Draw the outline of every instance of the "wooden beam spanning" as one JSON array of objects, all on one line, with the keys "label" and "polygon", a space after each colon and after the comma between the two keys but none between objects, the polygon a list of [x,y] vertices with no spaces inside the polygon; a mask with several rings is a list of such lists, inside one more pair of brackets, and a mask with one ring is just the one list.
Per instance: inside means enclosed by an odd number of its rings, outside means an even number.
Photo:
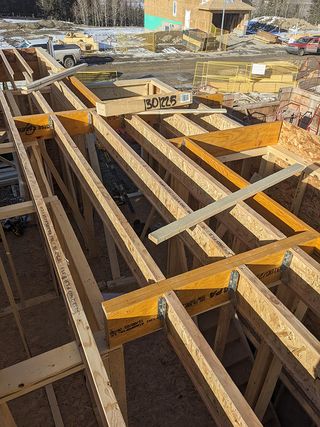
[{"label": "wooden beam spanning", "polygon": [[[203,134],[190,136],[188,138],[212,155],[216,157],[251,149],[266,147],[278,144],[281,127],[281,122],[274,122],[229,129],[220,131],[210,132]],[[183,144],[184,137],[172,139],[172,141],[176,146]]]},{"label": "wooden beam spanning", "polygon": [[[69,343],[28,359],[6,368],[0,370],[0,404],[17,398],[46,385],[85,369],[77,342],[75,341]],[[107,358],[107,349],[99,334],[97,341],[100,354],[103,358]]]},{"label": "wooden beam spanning", "polygon": [[[42,95],[38,91],[37,95],[42,109],[49,113],[53,124],[56,138],[59,143],[60,148],[66,157],[71,167],[91,200],[102,220],[112,235],[129,267],[136,277],[139,284],[143,286],[149,283],[153,283],[164,278],[160,270],[130,226],[118,207],[100,180],[93,171],[89,164],[60,121],[55,115],[51,113],[51,107],[45,103]],[[122,239],[117,238],[120,235]]]},{"label": "wooden beam spanning", "polygon": [[[152,155],[162,166],[176,177],[189,191],[195,198],[205,205],[226,196],[230,194],[230,191],[202,169],[200,165],[195,162],[177,148],[172,145],[154,129],[137,116],[125,117],[125,123],[126,129],[144,149]],[[243,238],[244,242],[248,241],[253,234],[259,241],[269,241],[273,238],[275,239],[280,238],[278,232],[274,227],[270,226],[268,232],[265,227],[266,220],[241,201],[225,215],[219,216],[219,220],[225,224],[229,229],[233,230],[235,235],[239,234],[239,228],[242,226],[249,230]]]},{"label": "wooden beam spanning", "polygon": [[[14,117],[14,120],[23,142],[33,141],[37,138],[50,139],[54,137],[53,127],[52,127],[50,114],[36,114],[24,116]],[[92,131],[92,127],[90,123],[90,110],[84,109],[86,110],[68,111],[53,113],[59,119],[70,135],[74,136],[86,134]],[[40,98],[36,97],[36,99],[38,103]],[[44,109],[42,105],[40,109]],[[33,95],[37,96],[35,92]]]},{"label": "wooden beam spanning", "polygon": [[277,184],[298,173],[301,173],[305,168],[305,166],[297,163],[291,166],[265,178],[247,186],[247,187],[230,194],[230,195],[211,204],[180,219],[149,234],[149,239],[156,244],[163,242],[192,227],[208,219],[213,216],[230,208],[240,201],[246,200],[257,193],[265,190]]},{"label": "wooden beam spanning", "polygon": [[[139,284],[143,286],[149,283],[153,283],[163,279],[163,275],[158,267],[149,254],[146,249],[125,218],[116,204],[90,166],[72,139],[56,116],[51,115],[52,122],[54,127],[55,135],[60,147],[72,169],[87,193],[96,210],[104,223],[110,231],[120,251],[127,262],[130,269],[137,279]],[[121,236],[121,241],[118,237]]]},{"label": "wooden beam spanning", "polygon": [[[243,127],[243,125],[231,118],[226,115],[217,114],[213,114],[208,116],[206,115],[202,116],[200,120],[199,119],[200,125],[202,121],[203,123],[204,124],[208,124],[212,127],[218,130],[225,130]],[[207,105],[197,101],[197,99],[195,99],[195,103],[198,104],[198,108],[204,109],[211,108],[207,106]],[[222,104],[223,100],[221,100]]]},{"label": "wooden beam spanning", "polygon": [[[278,229],[287,234],[291,234],[294,232],[310,229],[309,226],[267,195],[263,193],[258,193],[253,198],[254,203],[252,205],[256,211],[263,213],[265,218],[271,219],[275,218],[275,223]],[[184,138],[184,148],[188,154],[195,155],[197,160],[201,159],[202,165],[206,170],[212,174],[216,173],[217,174],[225,179],[231,184],[240,189],[245,188],[249,183],[242,177],[205,150],[188,138]],[[269,227],[271,224],[264,220],[264,227]],[[260,209],[256,208],[260,205]]]},{"label": "wooden beam spanning", "polygon": [[[292,252],[293,254],[293,262],[290,272],[292,279],[288,282],[288,286],[302,299],[315,314],[319,313],[320,276],[319,265],[308,255],[298,248],[294,248]],[[310,229],[310,227],[278,203],[262,192],[252,198],[256,202],[263,208],[263,212],[267,218],[276,218],[275,223],[280,230],[290,233]],[[218,172],[220,176],[225,177],[234,185],[238,188],[245,188],[249,184],[247,181],[196,144],[185,138],[185,149],[195,155],[201,160],[202,164],[209,167],[208,171],[214,171]],[[280,147],[279,152],[279,156],[283,159],[290,157],[288,153]],[[315,173],[314,167],[304,162],[302,162],[311,173]],[[275,154],[278,153],[277,146],[267,148]],[[291,162],[304,160],[299,157],[293,155]],[[277,232],[278,238],[283,238],[284,234],[281,232]],[[263,226],[268,230],[269,225],[266,220]],[[274,228],[270,230],[273,233]]]},{"label": "wooden beam spanning", "polygon": [[[202,375],[208,386],[211,395],[207,396],[205,400],[207,406],[211,407],[210,412],[218,425],[229,426],[262,426],[262,425],[244,398],[207,342],[202,335],[199,330],[174,292],[170,292],[165,294],[162,300],[165,305],[164,314],[164,320],[166,327],[166,332],[171,336],[171,340],[176,340],[175,335],[180,340],[186,348],[192,359],[194,369],[199,375]],[[198,390],[202,396],[203,389]]]},{"label": "wooden beam spanning", "polygon": [[236,255],[169,279],[123,296],[105,302],[103,306],[107,319],[108,337],[110,348],[155,331],[162,327],[158,317],[157,301],[165,293],[174,290],[188,311],[192,316],[208,310],[214,306],[218,306],[229,301],[228,286],[231,272],[244,264],[265,282],[269,283],[279,280],[280,270],[285,252],[296,245],[301,245],[305,250],[312,252],[313,248],[319,243],[319,233],[308,231],[252,250],[245,253]]},{"label": "wooden beam spanning", "polygon": [[39,90],[55,82],[63,79],[72,75],[73,75],[84,68],[88,66],[88,64],[84,63],[80,64],[68,69],[63,69],[63,71],[60,71],[32,82],[27,83],[25,87],[22,89],[26,91],[26,93],[31,93],[32,91]]},{"label": "wooden beam spanning", "polygon": [[18,157],[21,165],[23,165],[23,170],[30,193],[36,209],[42,231],[54,265],[56,273],[60,283],[62,292],[75,332],[77,338],[82,349],[85,363],[98,399],[100,414],[105,425],[116,423],[120,425],[125,425],[121,412],[118,405],[107,374],[98,351],[75,285],[58,239],[50,216],[48,210],[44,201],[22,141],[11,114],[7,102],[1,90],[0,92],[0,100],[5,119],[13,139]]},{"label": "wooden beam spanning", "polygon": [[[107,150],[117,162],[121,166],[159,212],[168,222],[172,220],[180,217],[192,211],[156,173],[137,154],[101,117],[93,113],[92,116],[93,125],[96,130],[96,134],[101,146]],[[223,246],[223,242],[214,234],[206,224],[201,224],[193,230],[183,234],[181,237],[192,252],[196,256],[205,264],[209,262],[215,257],[223,257],[223,254],[218,245]]]}]

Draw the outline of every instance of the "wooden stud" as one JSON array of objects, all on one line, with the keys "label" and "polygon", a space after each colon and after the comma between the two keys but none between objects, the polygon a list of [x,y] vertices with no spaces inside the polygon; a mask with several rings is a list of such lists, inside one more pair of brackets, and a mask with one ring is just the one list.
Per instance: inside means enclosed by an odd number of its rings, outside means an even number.
[{"label": "wooden stud", "polygon": [[17,424],[16,424],[9,408],[7,404],[5,403],[1,404],[0,405],[0,425],[4,427],[17,427]]},{"label": "wooden stud", "polygon": [[217,327],[214,344],[213,348],[216,355],[221,361],[224,353],[226,344],[231,321],[234,316],[234,308],[229,305],[224,305],[219,310],[219,315]]},{"label": "wooden stud", "polygon": [[0,222],[0,235],[2,243],[4,247],[5,253],[8,260],[14,283],[18,293],[21,305],[23,306],[25,301],[20,281],[16,271],[11,251],[7,240],[4,232],[2,224]]}]

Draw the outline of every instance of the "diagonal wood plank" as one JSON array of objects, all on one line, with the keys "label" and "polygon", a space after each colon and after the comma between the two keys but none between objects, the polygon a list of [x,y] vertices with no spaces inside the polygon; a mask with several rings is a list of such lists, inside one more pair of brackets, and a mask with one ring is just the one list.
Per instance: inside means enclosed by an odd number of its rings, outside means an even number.
[{"label": "diagonal wood plank", "polygon": [[231,207],[235,206],[238,202],[243,201],[258,193],[263,191],[271,187],[304,170],[306,166],[297,163],[273,174],[231,194],[196,211],[191,213],[184,217],[157,230],[149,234],[149,239],[157,245],[198,224],[199,223],[204,221],[215,215],[224,211]]}]

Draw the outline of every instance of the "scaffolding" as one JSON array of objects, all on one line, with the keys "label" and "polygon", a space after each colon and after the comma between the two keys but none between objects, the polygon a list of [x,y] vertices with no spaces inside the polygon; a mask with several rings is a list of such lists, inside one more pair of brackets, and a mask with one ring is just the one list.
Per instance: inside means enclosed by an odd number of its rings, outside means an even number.
[{"label": "scaffolding", "polygon": [[196,65],[193,84],[194,89],[197,90],[202,87],[210,86],[216,89],[220,92],[234,92],[247,93],[252,92],[273,93],[278,92],[280,88],[287,87],[297,87],[297,79],[298,67],[290,62],[267,62],[258,64],[243,62],[235,62],[209,61],[207,62],[198,62]]},{"label": "scaffolding", "polygon": [[125,54],[135,51],[140,51],[147,50],[152,52],[156,52],[157,45],[156,44],[156,32],[149,32],[151,33],[131,34],[127,34],[121,33],[116,36],[116,40],[114,45],[114,49],[116,53]]}]

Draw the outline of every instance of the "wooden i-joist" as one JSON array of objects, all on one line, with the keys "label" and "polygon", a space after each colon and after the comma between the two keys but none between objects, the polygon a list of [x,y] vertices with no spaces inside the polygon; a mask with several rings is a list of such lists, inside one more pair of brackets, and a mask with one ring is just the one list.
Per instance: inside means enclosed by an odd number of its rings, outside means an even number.
[{"label": "wooden i-joist", "polygon": [[[320,237],[312,210],[306,221],[300,218],[311,187],[314,192],[320,191],[320,173],[315,156],[301,156],[300,146],[317,147],[318,138],[288,124],[279,122],[243,127],[219,112],[193,113],[198,108],[204,110],[205,106],[192,103],[192,96],[178,91],[156,79],[147,79],[113,82],[90,90],[41,49],[1,50],[0,80],[6,84],[0,94],[5,142],[0,144],[0,155],[13,152],[19,161],[22,179],[28,190],[24,202],[0,208],[0,219],[23,215],[36,215],[52,268],[54,292],[39,298],[27,298],[27,288],[22,293],[17,273],[19,269],[1,232],[19,302],[15,300],[5,268],[0,261],[0,275],[11,305],[0,311],[0,317],[13,313],[28,359],[0,370],[0,419],[3,425],[16,425],[9,407],[10,401],[39,388],[45,387],[56,427],[64,424],[52,385],[55,381],[84,370],[100,424],[112,426],[130,425],[130,415],[127,411],[124,345],[162,328],[217,426],[251,426],[267,424],[272,418],[274,425],[279,425],[277,400],[280,392],[290,392],[313,423],[320,424],[320,344],[308,322],[302,323],[309,313],[320,323]],[[74,341],[36,356],[31,355],[20,318],[20,310],[58,297],[61,292],[74,336]],[[139,235],[131,227],[132,220],[116,202],[103,183],[96,147],[106,152],[136,186],[150,212]],[[129,285],[136,289],[105,302],[88,261],[90,257],[99,255],[95,243],[99,227],[104,239],[111,277],[105,278],[115,292]],[[233,348],[226,363],[225,357],[235,332],[244,350],[251,373],[238,382],[231,372]],[[147,248],[146,235],[148,228],[159,222],[167,226],[150,234],[157,244],[169,239],[169,245],[159,245],[159,251],[167,251],[167,264],[157,263]],[[273,195],[283,184],[294,187],[288,209],[274,200]],[[130,271],[130,276],[122,277],[119,253]],[[19,88],[18,81],[29,89],[27,94]],[[133,141],[141,147],[140,151],[132,147]],[[261,180],[252,183],[254,174]]]}]

